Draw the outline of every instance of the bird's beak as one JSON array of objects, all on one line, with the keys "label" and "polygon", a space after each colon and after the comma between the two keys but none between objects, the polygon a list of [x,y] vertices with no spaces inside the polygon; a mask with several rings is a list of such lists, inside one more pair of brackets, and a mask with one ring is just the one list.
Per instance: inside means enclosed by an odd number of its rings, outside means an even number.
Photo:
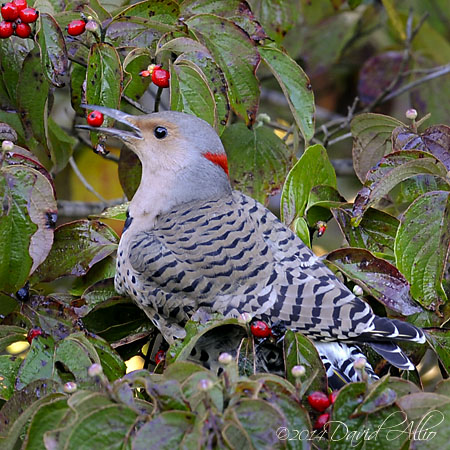
[{"label": "bird's beak", "polygon": [[116,137],[128,143],[130,140],[143,139],[141,131],[139,127],[132,123],[133,116],[118,110],[101,106],[83,104],[81,107],[92,110],[98,111],[105,115],[130,128],[132,130],[123,130],[114,128],[102,127],[95,127],[88,125],[77,125],[76,128],[97,132],[107,135]]}]

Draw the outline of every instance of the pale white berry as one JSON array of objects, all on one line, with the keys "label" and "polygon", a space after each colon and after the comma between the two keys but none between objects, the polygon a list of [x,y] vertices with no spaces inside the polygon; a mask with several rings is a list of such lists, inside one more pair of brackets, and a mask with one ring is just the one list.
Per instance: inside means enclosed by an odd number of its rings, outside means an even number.
[{"label": "pale white berry", "polygon": [[300,377],[304,375],[306,371],[305,367],[302,365],[295,365],[297,366],[293,366],[291,370],[292,375],[296,378]]},{"label": "pale white berry", "polygon": [[219,363],[224,364],[222,365],[227,365],[231,363],[233,359],[232,355],[231,355],[228,353],[225,352],[221,354],[220,355],[218,359]]},{"label": "pale white berry", "polygon": [[63,388],[64,392],[69,393],[74,393],[77,389],[77,384],[74,382],[68,382],[64,384]]},{"label": "pale white berry", "polygon": [[91,365],[88,370],[88,375],[91,377],[93,377],[101,375],[103,372],[102,366],[99,364],[95,363]]},{"label": "pale white berry", "polygon": [[413,120],[417,118],[417,111],[414,109],[408,109],[405,114],[407,119]]}]

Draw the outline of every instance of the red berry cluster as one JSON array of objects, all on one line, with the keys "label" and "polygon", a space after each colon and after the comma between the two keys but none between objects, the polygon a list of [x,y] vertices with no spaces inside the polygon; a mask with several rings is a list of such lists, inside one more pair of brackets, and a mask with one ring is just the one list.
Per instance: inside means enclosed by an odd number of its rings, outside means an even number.
[{"label": "red berry cluster", "polygon": [[77,19],[79,20],[74,20],[69,23],[67,27],[67,31],[69,35],[73,36],[77,36],[81,34],[85,31],[86,25],[86,21],[81,19]]},{"label": "red berry cluster", "polygon": [[314,391],[307,398],[308,402],[312,408],[321,413],[317,419],[314,425],[314,429],[321,429],[326,425],[330,418],[330,413],[325,411],[332,405],[333,405],[336,399],[338,391],[334,391],[328,395],[320,391]]},{"label": "red berry cluster", "polygon": [[104,118],[103,114],[99,111],[95,110],[90,113],[89,113],[87,117],[87,121],[88,125],[95,127],[99,127],[103,124]]},{"label": "red berry cluster", "polygon": [[28,7],[26,0],[13,0],[13,1],[2,5],[1,12],[3,19],[0,23],[0,38],[8,38],[14,34],[22,38],[28,38],[31,34],[31,28],[29,24],[36,22],[39,13],[36,9]]},{"label": "red berry cluster", "polygon": [[165,88],[169,87],[170,72],[164,69],[162,69],[160,65],[155,65],[153,64],[148,66],[147,70],[140,71],[140,76],[145,77],[151,76],[152,81],[157,87]]}]

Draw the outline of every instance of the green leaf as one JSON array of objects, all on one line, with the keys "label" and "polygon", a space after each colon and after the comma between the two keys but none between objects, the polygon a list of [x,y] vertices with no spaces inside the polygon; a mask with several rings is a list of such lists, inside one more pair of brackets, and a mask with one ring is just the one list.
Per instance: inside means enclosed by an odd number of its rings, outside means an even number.
[{"label": "green leaf", "polygon": [[319,185],[313,187],[310,192],[306,209],[307,224],[311,227],[315,227],[318,221],[322,221],[326,222],[331,219],[332,215],[330,208],[339,206],[346,202],[345,198],[340,195],[338,191],[334,187],[325,185]]},{"label": "green leaf", "polygon": [[403,397],[398,400],[398,404],[406,413],[408,418],[414,425],[414,435],[416,443],[420,442],[420,450],[433,450],[447,447],[450,439],[450,431],[448,424],[450,417],[450,397],[428,392],[420,392],[411,394]]},{"label": "green leaf", "polygon": [[[272,449],[281,448],[281,443],[276,433],[279,428],[286,426],[286,421],[282,414],[274,407],[260,399],[254,399],[244,398],[228,412],[229,416],[237,421],[248,436],[254,449]],[[226,435],[229,442],[233,444],[234,448],[240,448],[240,438],[229,431]],[[225,417],[228,415],[226,411]]]},{"label": "green leaf", "polygon": [[416,175],[429,174],[446,179],[447,171],[444,165],[430,153],[414,150],[405,150],[392,153],[382,158],[378,165],[368,172],[365,184],[363,188],[358,194],[355,200],[353,208],[353,218],[352,225],[358,226],[365,211],[373,204],[389,193],[393,188],[401,182]]},{"label": "green leaf", "polygon": [[114,231],[106,225],[98,221],[80,220],[62,225],[55,230],[55,240],[49,256],[39,268],[33,281],[51,281],[65,275],[71,275],[78,276],[85,275],[93,265],[102,260],[115,251],[117,247],[118,238]]},{"label": "green leaf", "polygon": [[353,161],[355,173],[363,184],[367,173],[386,155],[392,152],[391,135],[395,128],[403,125],[403,123],[391,117],[379,114],[369,113],[364,113],[354,117],[351,122],[351,130],[353,137]]},{"label": "green leaf", "polygon": [[109,299],[113,297],[117,297],[117,293],[114,286],[114,278],[108,278],[97,282],[90,286],[83,294],[81,300],[85,303],[82,308],[82,313],[80,310],[80,316],[84,316],[89,312],[96,306]]},{"label": "green leaf", "polygon": [[308,392],[317,390],[327,392],[327,378],[324,366],[316,348],[310,340],[300,333],[296,333],[288,329],[284,339],[285,367],[286,373],[286,377],[291,383],[295,384],[295,379],[291,372],[292,368],[297,365],[303,365],[305,368],[305,374],[302,378],[304,381],[301,388],[303,396],[307,390]]},{"label": "green leaf", "polygon": [[204,76],[199,67],[194,64],[185,62],[184,64],[172,64],[170,83],[170,110],[180,111],[195,115],[208,122],[211,126],[215,126],[217,118],[214,97]]},{"label": "green leaf", "polygon": [[50,336],[42,336],[44,335],[34,338],[26,358],[23,362],[19,370],[15,388],[19,390],[32,382],[45,379],[54,379],[54,360],[55,340]]},{"label": "green leaf", "polygon": [[372,252],[385,253],[394,251],[394,244],[399,224],[398,219],[382,211],[376,209],[370,208],[366,211],[360,224],[356,227],[352,226],[351,204],[338,208],[332,208],[331,211],[348,243],[350,247],[364,248]]},{"label": "green leaf", "polygon": [[130,409],[122,405],[114,405],[108,406],[104,406],[85,416],[81,416],[73,428],[65,447],[68,450],[89,450],[93,448],[107,448],[111,450],[124,448],[130,433],[137,417],[137,413]]},{"label": "green leaf", "polygon": [[24,61],[22,69],[20,73],[17,85],[17,98],[18,108],[24,129],[26,139],[34,138],[47,148],[47,129],[46,125],[47,115],[47,104],[49,96],[49,83],[42,70],[39,48],[36,46],[27,56]]},{"label": "green leaf", "polygon": [[352,280],[359,285],[379,301],[387,307],[406,316],[422,311],[421,309],[412,299],[410,293],[410,287],[408,281],[396,267],[383,259],[378,258],[368,251],[363,249],[353,248],[342,248],[334,251],[328,254],[326,261],[330,262]]},{"label": "green leaf", "polygon": [[414,298],[425,307],[432,310],[436,309],[440,303],[446,302],[447,298],[442,286],[442,280],[448,255],[448,248],[450,244],[450,193],[446,191],[437,191],[424,194],[412,203],[402,217],[395,242],[395,253],[397,266],[411,284],[411,292]]},{"label": "green leaf", "polygon": [[39,17],[37,36],[37,42],[40,48],[41,53],[42,67],[45,75],[50,83],[57,87],[63,87],[64,83],[62,79],[66,73],[68,66],[68,57],[63,34],[54,18],[50,15],[42,12]]},{"label": "green leaf", "polygon": [[396,391],[392,389],[388,386],[389,380],[389,374],[378,381],[372,386],[370,391],[364,400],[355,410],[353,414],[356,415],[363,413],[370,414],[393,404],[397,398]]},{"label": "green leaf", "polygon": [[113,297],[99,304],[83,318],[83,322],[88,329],[104,338],[109,342],[115,342],[132,334],[152,330],[153,326],[143,311],[133,302],[129,298],[117,297]]},{"label": "green leaf", "polygon": [[201,43],[205,45],[223,72],[229,88],[228,93],[231,106],[238,116],[243,117],[247,125],[251,124],[255,121],[258,108],[259,96],[259,86],[255,74],[256,69],[260,59],[252,41],[242,29],[229,20],[209,14],[200,14],[190,18],[185,22]]},{"label": "green leaf", "polygon": [[395,8],[394,1],[392,0],[382,0],[383,5],[387,12],[389,18],[400,39],[403,41],[406,39],[405,28],[402,22],[401,18],[399,14]]},{"label": "green leaf", "polygon": [[221,137],[227,154],[230,168],[230,176],[234,188],[251,196],[262,203],[265,203],[269,195],[279,190],[291,166],[294,156],[283,141],[269,128],[265,126],[254,127],[251,131],[241,122],[227,127]]},{"label": "green leaf", "polygon": [[259,41],[268,37],[255,17],[252,11],[247,3],[241,0],[184,0],[180,6],[180,16],[186,18],[198,14],[208,13],[227,18],[246,31],[253,40]]},{"label": "green leaf", "polygon": [[[99,43],[92,46],[90,50],[86,75],[86,103],[92,105],[104,106],[117,109],[119,108],[122,89],[123,75],[122,68],[118,54],[115,48],[109,44]],[[103,125],[106,127],[111,126],[114,120],[106,116]],[[94,145],[97,143],[96,132],[95,135],[91,133],[91,137]],[[101,132],[101,127],[98,131]]]},{"label": "green leaf", "polygon": [[429,331],[427,334],[434,350],[438,356],[439,359],[447,375],[450,375],[450,332],[447,330],[434,329]]},{"label": "green leaf", "polygon": [[71,99],[71,103],[73,108],[79,116],[85,116],[85,110],[79,106],[82,102],[83,92],[83,85],[86,79],[86,72],[87,70],[83,65],[72,62],[71,64],[70,83]]},{"label": "green leaf", "polygon": [[146,68],[152,61],[151,55],[148,49],[144,48],[135,48],[127,55],[123,63],[123,68],[126,75],[126,78],[124,82],[125,89],[124,90],[124,95],[136,101],[138,101],[147,90],[151,81],[151,77],[143,77],[139,75],[140,71]]},{"label": "green leaf", "polygon": [[11,344],[20,341],[25,341],[27,333],[26,329],[20,326],[12,325],[0,325],[0,352],[4,353],[6,348]]},{"label": "green leaf", "polygon": [[129,202],[128,202],[106,208],[103,212],[98,215],[89,216],[89,218],[94,219],[110,219],[122,221],[126,221],[126,213],[129,207]]},{"label": "green leaf", "polygon": [[57,173],[64,169],[73,153],[74,146],[78,143],[77,139],[71,136],[67,133],[49,116],[48,123],[48,132],[50,152],[53,165],[52,172]]},{"label": "green leaf", "polygon": [[53,216],[56,210],[56,204],[53,194],[53,189],[48,179],[35,169],[22,165],[11,165],[0,169],[0,197],[4,206],[0,220],[0,284],[5,292],[15,292],[24,285],[28,277],[42,262],[47,256],[52,246],[53,236]]},{"label": "green leaf", "polygon": [[126,8],[113,18],[113,22],[118,20],[127,19],[131,17],[138,17],[146,19],[150,19],[153,21],[171,25],[176,23],[179,15],[179,5],[173,0],[160,0],[156,2],[153,0],[147,0],[132,5]]},{"label": "green leaf", "polygon": [[319,145],[314,145],[307,148],[302,156],[289,173],[286,179],[281,198],[281,215],[283,222],[289,225],[298,217],[302,217],[306,208],[311,189],[315,186],[320,185],[328,185],[336,188],[336,177],[334,169],[323,146]]},{"label": "green leaf", "polygon": [[[228,121],[230,113],[230,107],[227,95],[227,91],[228,87],[223,72],[214,61],[205,47],[204,50],[193,52],[191,48],[188,52],[181,55],[177,58],[176,63],[183,63],[189,65],[195,64],[194,69],[201,72],[202,77],[207,83],[212,94],[215,105],[214,127],[220,136],[222,134]],[[201,45],[196,41],[184,38],[196,44]]]},{"label": "green leaf", "polygon": [[275,47],[264,46],[258,48],[260,55],[278,81],[288,102],[292,115],[307,144],[313,138],[314,134],[314,116],[315,112],[314,97],[309,78],[298,64],[288,55]]},{"label": "green leaf", "polygon": [[8,355],[0,355],[0,399],[4,400],[8,400],[14,393],[16,377],[22,360],[20,358]]},{"label": "green leaf", "polygon": [[294,220],[293,229],[297,236],[302,240],[304,244],[311,248],[311,236],[310,231],[308,225],[306,221],[303,217],[299,217]]},{"label": "green leaf", "polygon": [[141,180],[142,172],[142,166],[140,161],[136,154],[126,147],[123,146],[120,152],[118,174],[119,172],[119,180],[123,190],[127,198],[131,200],[138,188]]},{"label": "green leaf", "polygon": [[67,398],[57,398],[52,401],[41,406],[40,407],[33,416],[24,442],[24,447],[30,450],[39,450],[43,448],[44,442],[44,434],[48,431],[52,431],[58,423],[59,424],[66,414],[69,408],[67,404]]},{"label": "green leaf", "polygon": [[299,9],[298,1],[294,0],[250,0],[249,2],[253,12],[260,21],[265,30],[270,37],[278,43],[282,41],[286,34],[297,22],[300,10]]},{"label": "green leaf", "polygon": [[194,425],[195,417],[194,413],[181,411],[166,411],[158,415],[150,421],[143,425],[136,434],[133,440],[132,445],[133,450],[172,450],[179,447],[185,435],[191,431]]},{"label": "green leaf", "polygon": [[406,416],[403,411],[395,405],[389,406],[371,413],[354,414],[355,410],[359,407],[364,400],[366,392],[366,384],[359,382],[345,385],[340,391],[333,406],[329,432],[330,440],[330,450],[346,450],[350,448],[363,449],[376,449],[383,448],[389,441],[389,449],[398,450],[402,449],[409,436],[407,432],[400,432],[400,430],[408,430],[407,425],[404,421]]}]

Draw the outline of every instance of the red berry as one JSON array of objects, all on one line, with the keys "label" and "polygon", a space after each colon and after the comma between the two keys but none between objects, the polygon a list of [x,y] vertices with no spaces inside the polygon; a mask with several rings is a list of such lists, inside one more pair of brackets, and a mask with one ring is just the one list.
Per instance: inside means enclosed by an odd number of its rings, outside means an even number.
[{"label": "red berry", "polygon": [[16,20],[19,16],[19,11],[17,7],[12,3],[7,3],[2,6],[1,11],[2,16],[4,20],[11,21],[12,21]]},{"label": "red berry", "polygon": [[13,27],[12,22],[3,21],[1,22],[0,23],[0,38],[9,38],[13,33]]},{"label": "red berry", "polygon": [[265,322],[261,321],[256,321],[252,323],[250,328],[253,335],[254,336],[258,338],[264,338],[268,337],[272,334],[270,328]]},{"label": "red berry", "polygon": [[76,36],[82,34],[85,30],[86,23],[82,20],[74,20],[68,24],[67,30],[68,34],[72,36]]},{"label": "red berry", "polygon": [[328,397],[325,393],[318,391],[314,391],[309,395],[307,399],[311,407],[316,410],[320,412],[322,412],[326,410],[330,405],[330,401]]},{"label": "red berry", "polygon": [[163,69],[162,69],[158,66],[156,66],[153,70],[152,75],[152,79],[153,83],[159,87],[163,88],[167,88],[169,85],[170,74],[167,70]]},{"label": "red berry", "polygon": [[31,345],[32,340],[39,336],[43,334],[43,332],[40,327],[36,327],[30,329],[27,335],[27,340]]},{"label": "red berry", "polygon": [[328,395],[328,398],[331,404],[334,404],[337,396],[338,395],[338,391],[336,390],[334,391]]},{"label": "red berry", "polygon": [[19,11],[19,16],[23,23],[32,23],[36,21],[38,17],[38,12],[33,8],[26,8],[24,9]]},{"label": "red berry", "polygon": [[30,26],[26,23],[20,23],[16,25],[15,32],[16,35],[22,38],[28,38],[31,34],[31,30]]},{"label": "red berry", "polygon": [[16,8],[20,11],[28,7],[27,2],[26,0],[13,0],[12,2]]},{"label": "red berry", "polygon": [[159,350],[155,355],[155,362],[157,365],[161,362],[165,360],[165,351],[163,350]]},{"label": "red berry", "polygon": [[151,75],[150,71],[148,70],[143,70],[138,74],[143,77],[147,77]]},{"label": "red berry", "polygon": [[90,126],[97,127],[98,127],[102,125],[104,120],[104,117],[102,113],[98,111],[92,111],[87,117],[87,122]]},{"label": "red berry", "polygon": [[328,413],[324,413],[319,416],[316,421],[313,428],[316,429],[322,429],[328,422],[330,418],[330,414]]}]

